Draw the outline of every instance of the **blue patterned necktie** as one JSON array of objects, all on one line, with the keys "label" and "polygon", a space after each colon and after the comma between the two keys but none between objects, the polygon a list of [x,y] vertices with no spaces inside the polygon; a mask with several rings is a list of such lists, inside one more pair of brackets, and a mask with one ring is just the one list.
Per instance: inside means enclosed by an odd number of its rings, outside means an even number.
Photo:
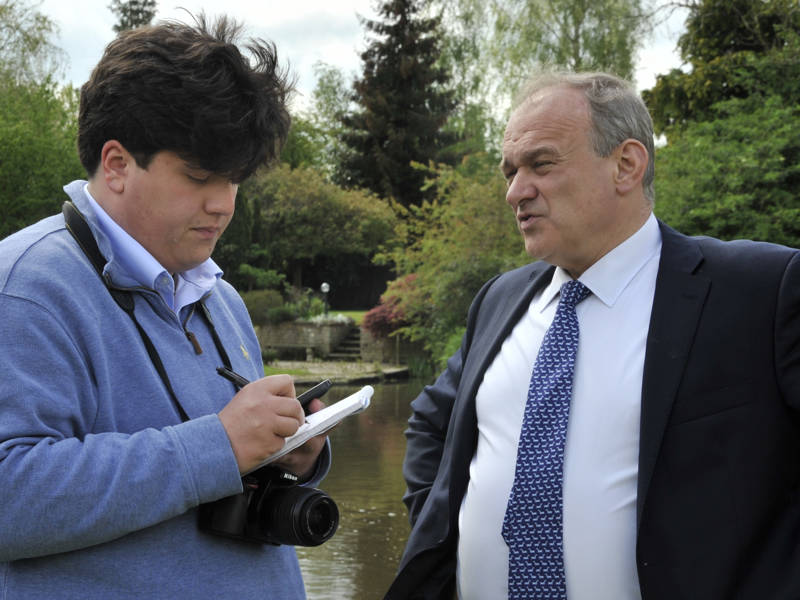
[{"label": "blue patterned necktie", "polygon": [[579,328],[575,307],[591,293],[581,282],[573,280],[562,284],[559,304],[553,321],[544,336],[533,371],[518,446],[515,476],[502,528],[502,535],[509,548],[508,599],[513,600],[566,600],[566,585],[563,559],[562,500],[563,460],[575,361],[579,337]]}]

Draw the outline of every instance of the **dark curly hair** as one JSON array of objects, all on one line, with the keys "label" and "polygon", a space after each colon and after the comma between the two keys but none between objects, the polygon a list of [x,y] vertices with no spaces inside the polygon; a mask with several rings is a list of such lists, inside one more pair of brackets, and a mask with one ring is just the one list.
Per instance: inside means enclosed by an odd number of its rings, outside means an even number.
[{"label": "dark curly hair", "polygon": [[164,150],[173,152],[194,166],[226,177],[235,182],[243,181],[260,166],[276,159],[287,137],[291,119],[285,104],[294,86],[287,73],[279,68],[274,44],[252,38],[246,46],[255,61],[252,65],[235,44],[241,32],[241,25],[226,17],[220,17],[210,27],[201,13],[192,26],[177,22],[168,22],[124,32],[109,44],[87,83],[81,89],[78,136],[79,158],[90,177],[97,171],[103,143],[115,138],[132,154],[139,166],[146,169],[155,154]]}]

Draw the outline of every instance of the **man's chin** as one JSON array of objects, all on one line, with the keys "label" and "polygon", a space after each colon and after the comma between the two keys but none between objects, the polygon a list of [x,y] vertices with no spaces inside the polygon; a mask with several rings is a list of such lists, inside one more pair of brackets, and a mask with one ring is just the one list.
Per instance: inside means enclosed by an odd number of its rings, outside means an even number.
[{"label": "man's chin", "polygon": [[529,237],[523,237],[524,245],[526,253],[534,260],[541,260],[548,254],[542,245],[540,239],[532,239]]}]

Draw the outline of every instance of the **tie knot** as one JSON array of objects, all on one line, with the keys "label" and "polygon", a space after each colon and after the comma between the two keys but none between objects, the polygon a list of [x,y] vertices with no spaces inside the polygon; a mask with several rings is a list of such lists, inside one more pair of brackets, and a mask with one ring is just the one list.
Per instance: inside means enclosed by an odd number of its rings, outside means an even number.
[{"label": "tie knot", "polygon": [[571,280],[563,284],[560,291],[561,296],[559,302],[570,307],[574,307],[588,296],[591,292],[584,284],[577,280]]}]

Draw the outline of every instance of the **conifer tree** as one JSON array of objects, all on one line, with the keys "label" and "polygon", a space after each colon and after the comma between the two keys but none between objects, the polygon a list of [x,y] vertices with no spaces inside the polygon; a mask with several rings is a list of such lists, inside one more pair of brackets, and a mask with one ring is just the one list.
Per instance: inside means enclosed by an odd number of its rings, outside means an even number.
[{"label": "conifer tree", "polygon": [[419,0],[387,0],[378,8],[379,20],[364,20],[366,28],[375,36],[361,56],[363,67],[361,78],[355,81],[353,97],[356,109],[342,118],[346,129],[342,137],[346,150],[337,174],[340,183],[348,187],[361,187],[371,190],[380,196],[393,199],[404,206],[419,204],[423,197],[424,172],[414,167],[411,162],[427,165],[430,161],[449,162],[445,149],[455,140],[442,129],[454,107],[453,93],[448,90],[449,74],[436,63],[439,56],[438,18],[423,18],[420,14]]},{"label": "conifer tree", "polygon": [[112,0],[109,8],[119,17],[119,22],[112,27],[117,33],[150,24],[156,13],[157,4],[155,0]]}]

